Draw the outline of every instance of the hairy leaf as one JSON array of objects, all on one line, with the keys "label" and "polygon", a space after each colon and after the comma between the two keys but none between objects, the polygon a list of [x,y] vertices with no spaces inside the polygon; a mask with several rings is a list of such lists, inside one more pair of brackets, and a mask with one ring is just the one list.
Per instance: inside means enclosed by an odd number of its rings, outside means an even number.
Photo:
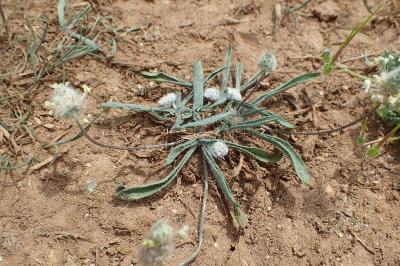
[{"label": "hairy leaf", "polygon": [[289,143],[277,137],[270,135],[261,133],[261,132],[255,130],[249,129],[244,130],[248,132],[253,135],[269,142],[275,146],[283,152],[292,162],[294,168],[298,176],[303,183],[308,184],[309,184],[310,180],[309,174],[304,163],[299,155]]},{"label": "hairy leaf", "polygon": [[205,84],[213,80],[218,74],[224,70],[224,67],[221,67],[208,74],[204,81]]},{"label": "hairy leaf", "polygon": [[209,118],[202,119],[198,121],[188,123],[176,128],[177,129],[191,128],[195,127],[212,125],[233,115],[235,113],[232,111],[228,112],[223,113],[208,117]]},{"label": "hairy leaf", "polygon": [[65,26],[65,0],[59,0],[57,6],[58,16],[59,25],[63,30]]},{"label": "hairy leaf", "polygon": [[136,200],[148,197],[160,191],[167,186],[173,181],[180,171],[190,158],[193,154],[197,147],[192,147],[185,155],[182,159],[177,165],[167,176],[160,180],[152,183],[139,186],[131,188],[127,188],[121,185],[117,186],[116,191],[118,197],[124,200]]},{"label": "hairy leaf", "polygon": [[275,118],[274,122],[275,122],[287,128],[294,128],[294,126],[288,122],[283,118],[280,116],[268,111],[264,108],[261,108],[257,107],[254,105],[246,103],[243,104],[244,108],[242,113],[240,114],[246,117],[247,116],[258,114],[262,115],[263,117],[267,119],[271,117],[271,116]]},{"label": "hairy leaf", "polygon": [[229,129],[252,128],[259,126],[265,125],[271,123],[271,122],[275,122],[281,119],[279,116],[271,115],[272,116],[267,116],[259,119],[251,120],[244,121],[239,123],[235,124],[229,126]]},{"label": "hairy leaf", "polygon": [[266,74],[266,71],[264,70],[259,70],[256,74],[251,77],[246,83],[242,85],[240,90],[242,94],[243,93],[244,93],[254,85],[260,78]]},{"label": "hairy leaf", "polygon": [[144,105],[138,104],[132,104],[113,102],[107,102],[102,104],[101,103],[101,108],[105,108],[103,109],[109,108],[114,109],[118,108],[136,111],[145,112],[165,112],[172,113],[175,111],[174,110],[170,108],[160,107],[152,107]]},{"label": "hairy leaf", "polygon": [[222,93],[226,93],[229,77],[229,72],[230,68],[231,58],[232,47],[230,46],[227,51],[225,61],[223,73],[223,76],[221,84],[221,91]]},{"label": "hairy leaf", "polygon": [[210,168],[216,180],[219,187],[226,198],[233,208],[234,210],[235,217],[239,225],[243,225],[247,220],[246,215],[240,210],[240,206],[236,201],[223,173],[220,169],[218,165],[211,154],[211,152],[207,146],[203,146],[202,148],[203,152],[203,157],[204,155]]},{"label": "hairy leaf", "polygon": [[200,116],[198,112],[200,111],[203,105],[203,87],[204,83],[203,76],[203,72],[202,65],[200,61],[199,61],[195,63],[193,73],[194,77],[193,84],[193,90],[194,94],[193,103],[193,111],[195,115],[194,119],[199,120]]},{"label": "hairy leaf", "polygon": [[162,82],[175,84],[181,86],[189,88],[192,88],[192,83],[186,81],[169,75],[162,72],[154,72],[156,73],[150,72],[145,72],[147,71],[143,72],[142,73],[145,78],[158,82]]},{"label": "hairy leaf", "polygon": [[191,139],[193,140],[189,140],[172,148],[166,159],[166,164],[168,165],[174,162],[177,157],[184,151],[194,146],[195,145],[197,145],[197,140],[195,139]]},{"label": "hairy leaf", "polygon": [[243,70],[243,68],[241,63],[238,59],[236,63],[235,76],[235,88],[240,91],[241,90],[240,85],[241,87],[241,78]]},{"label": "hairy leaf", "polygon": [[273,97],[278,94],[287,90],[297,85],[313,79],[320,75],[320,73],[319,72],[315,72],[313,73],[309,73],[296,77],[292,79],[286,83],[279,86],[273,90],[266,93],[260,96],[251,102],[252,104],[257,105],[264,101],[265,101]]},{"label": "hairy leaf", "polygon": [[252,147],[234,143],[230,142],[224,141],[228,146],[232,148],[252,156],[258,160],[262,162],[270,163],[279,161],[282,157],[282,153],[278,154],[269,153],[262,149],[256,147]]}]

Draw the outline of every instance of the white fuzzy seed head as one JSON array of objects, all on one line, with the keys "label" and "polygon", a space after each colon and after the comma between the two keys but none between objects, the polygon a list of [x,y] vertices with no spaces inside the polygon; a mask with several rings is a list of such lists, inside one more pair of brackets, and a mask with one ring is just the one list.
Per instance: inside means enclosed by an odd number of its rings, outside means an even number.
[{"label": "white fuzzy seed head", "polygon": [[210,87],[211,88],[206,88],[204,92],[204,98],[205,98],[211,101],[217,101],[220,96],[220,90],[216,88]]},{"label": "white fuzzy seed head", "polygon": [[218,158],[224,158],[228,153],[229,149],[227,145],[223,142],[219,141],[215,141],[211,146],[211,153],[213,157]]},{"label": "white fuzzy seed head", "polygon": [[259,68],[268,72],[274,72],[277,67],[277,60],[275,56],[272,52],[268,52],[266,53],[260,57],[257,63],[258,63]]},{"label": "white fuzzy seed head", "polygon": [[163,260],[172,254],[174,250],[174,234],[172,228],[166,220],[160,220],[154,224],[145,240],[144,240],[139,253],[139,265],[144,266],[157,266],[162,265]]},{"label": "white fuzzy seed head", "polygon": [[237,89],[228,87],[227,90],[227,98],[228,100],[232,100],[235,101],[240,102],[242,98],[239,90]]},{"label": "white fuzzy seed head", "polygon": [[53,97],[51,101],[45,103],[47,107],[51,109],[55,115],[61,118],[70,118],[75,116],[79,114],[83,108],[84,102],[87,93],[81,94],[75,90],[69,82],[67,82],[64,84],[62,83],[50,85],[54,89],[53,93]]},{"label": "white fuzzy seed head", "polygon": [[175,93],[168,93],[161,98],[160,98],[158,102],[159,106],[166,107],[170,107],[174,105],[176,101],[177,97]]}]

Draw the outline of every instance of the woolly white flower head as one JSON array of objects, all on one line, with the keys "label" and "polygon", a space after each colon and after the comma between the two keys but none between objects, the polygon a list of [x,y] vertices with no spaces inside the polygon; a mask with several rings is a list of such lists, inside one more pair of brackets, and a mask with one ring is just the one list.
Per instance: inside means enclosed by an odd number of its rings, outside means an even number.
[{"label": "woolly white flower head", "polygon": [[221,94],[219,89],[212,87],[208,88],[206,88],[204,92],[204,97],[209,100],[213,101],[217,101],[220,96],[220,94]]},{"label": "woolly white flower head", "polygon": [[219,141],[217,141],[212,144],[211,145],[211,153],[213,157],[217,158],[221,158],[225,157],[228,153],[229,149],[227,145],[223,142]]},{"label": "woolly white flower head", "polygon": [[227,99],[240,102],[242,98],[239,90],[235,88],[232,88],[228,87],[227,90]]},{"label": "woolly white flower head", "polygon": [[400,66],[399,66],[394,69],[388,72],[383,72],[381,75],[382,84],[384,87],[384,89],[387,89],[391,91],[392,92],[399,92],[400,90]]},{"label": "woolly white flower head", "polygon": [[160,220],[154,224],[145,240],[144,241],[140,250],[139,257],[139,261],[140,265],[145,266],[158,266],[162,264],[163,260],[172,254],[174,250],[174,234],[172,228],[166,220]]},{"label": "woolly white flower head", "polygon": [[177,97],[175,93],[167,93],[167,94],[160,98],[158,102],[159,106],[166,107],[170,107],[176,104]]},{"label": "woolly white flower head", "polygon": [[372,83],[370,79],[366,79],[365,81],[364,79],[363,88],[366,92],[369,92]]},{"label": "woolly white flower head", "polygon": [[268,52],[266,53],[260,57],[257,63],[258,63],[259,68],[268,72],[273,72],[277,67],[277,60],[275,56],[272,52]]},{"label": "woolly white flower head", "polygon": [[53,99],[49,102],[45,102],[45,105],[53,111],[56,116],[63,118],[70,118],[78,115],[83,108],[85,97],[89,90],[85,89],[85,93],[81,94],[75,90],[69,82],[64,83],[66,84],[61,83],[57,84],[54,84],[50,86],[54,89],[53,94]]}]

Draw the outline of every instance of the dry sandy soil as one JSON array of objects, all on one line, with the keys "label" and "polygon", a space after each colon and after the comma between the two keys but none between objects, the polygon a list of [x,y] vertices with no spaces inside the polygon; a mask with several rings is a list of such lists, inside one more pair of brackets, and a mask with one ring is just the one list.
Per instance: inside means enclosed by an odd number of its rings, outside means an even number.
[{"label": "dry sandy soil", "polygon": [[[67,138],[79,132],[72,121],[55,119],[42,104],[51,97],[50,84],[63,81],[63,74],[75,87],[87,84],[93,87],[92,95],[88,98],[85,116],[98,112],[100,104],[107,101],[153,103],[166,91],[173,91],[173,86],[151,84],[139,74],[144,70],[155,69],[190,79],[193,61],[201,58],[206,72],[222,65],[227,47],[232,43],[235,57],[243,61],[246,79],[257,69],[256,60],[264,52],[270,50],[277,55],[279,67],[275,75],[263,82],[262,90],[267,90],[297,75],[320,69],[320,52],[329,45],[335,50],[354,25],[369,14],[361,1],[313,1],[297,13],[299,19],[297,24],[293,16],[283,16],[274,27],[273,12],[275,3],[285,7],[284,1],[260,0],[195,0],[113,1],[92,1],[98,14],[114,16],[116,26],[140,26],[140,31],[128,34],[118,42],[118,52],[113,60],[119,64],[107,63],[89,56],[71,62],[47,75],[34,93],[4,101],[4,97],[23,91],[33,83],[28,64],[21,75],[7,77],[0,80],[0,118],[6,125],[17,122],[16,112],[23,114],[30,110],[27,125],[34,129],[31,137],[22,126],[16,131],[14,145],[3,136],[0,145],[0,153],[9,155],[18,165],[31,156],[35,158],[30,170],[18,169],[9,173],[2,171],[0,181],[0,265],[136,265],[138,247],[153,223],[161,218],[167,218],[176,230],[184,224],[189,226],[188,239],[178,238],[175,254],[164,265],[175,265],[193,252],[197,234],[197,217],[202,190],[201,178],[195,161],[188,165],[175,183],[154,198],[139,202],[123,202],[114,197],[114,183],[119,182],[134,185],[161,178],[166,171],[162,165],[168,150],[143,151],[132,153],[107,150],[93,145],[83,138],[55,149],[44,149],[41,145],[60,137]],[[205,230],[205,242],[201,253],[194,265],[400,265],[400,147],[398,143],[387,146],[383,154],[374,160],[366,158],[365,151],[355,144],[360,125],[343,132],[318,136],[294,136],[287,138],[302,155],[313,179],[310,187],[300,183],[286,159],[274,165],[252,163],[242,169],[237,177],[231,177],[240,158],[234,151],[223,165],[236,197],[248,215],[249,223],[243,230],[235,228],[215,184],[211,183]],[[361,116],[370,108],[368,97],[362,90],[360,81],[338,72],[297,87],[268,103],[269,108],[281,114],[301,130],[319,130],[342,125]],[[29,30],[24,26],[30,18],[44,16],[50,20],[48,45],[58,35],[56,2],[46,0],[34,1],[2,0],[3,7],[8,18],[11,37],[17,43],[10,49],[4,35],[0,40],[2,74],[14,68],[22,60]],[[91,136],[104,142],[128,145],[165,141],[165,128],[145,116],[119,111],[105,114],[90,131]],[[363,33],[357,36],[339,59],[360,72],[369,72],[362,61],[353,59],[364,53],[376,54],[385,49],[400,48],[399,28],[395,21],[381,16],[373,20]],[[370,140],[389,130],[377,117],[370,120]],[[98,184],[93,194],[84,190],[87,181],[94,181]],[[71,1],[78,10],[84,1]],[[289,1],[290,6],[298,5],[300,1]],[[144,91],[136,89],[138,84],[144,85]]]}]

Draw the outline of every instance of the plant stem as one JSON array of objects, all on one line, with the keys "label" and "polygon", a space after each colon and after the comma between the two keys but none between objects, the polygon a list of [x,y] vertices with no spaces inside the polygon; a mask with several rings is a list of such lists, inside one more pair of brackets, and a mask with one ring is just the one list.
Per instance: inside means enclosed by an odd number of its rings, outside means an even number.
[{"label": "plant stem", "polygon": [[203,177],[204,187],[203,191],[201,207],[199,216],[198,233],[198,241],[197,246],[193,253],[183,262],[177,265],[181,266],[185,266],[190,264],[196,259],[199,254],[200,253],[204,238],[204,232],[205,216],[206,206],[208,194],[208,169],[205,152],[203,149],[202,160],[203,158]]},{"label": "plant stem", "polygon": [[383,146],[387,140],[397,132],[400,128],[400,123],[396,125],[388,134],[384,136],[382,140],[377,144],[380,148],[383,147]]},{"label": "plant stem", "polygon": [[371,78],[368,77],[363,75],[349,69],[348,68],[346,65],[339,63],[337,63],[337,65],[340,69],[341,70],[346,73],[350,75],[358,78],[362,80],[366,80]]},{"label": "plant stem", "polygon": [[330,63],[333,64],[335,63],[341,53],[347,46],[351,41],[358,33],[362,32],[367,25],[372,19],[380,9],[382,6],[382,4],[380,4],[375,10],[375,11],[370,14],[364,21],[358,24],[353,28],[351,32],[346,38],[340,46],[338,50],[334,55]]}]

